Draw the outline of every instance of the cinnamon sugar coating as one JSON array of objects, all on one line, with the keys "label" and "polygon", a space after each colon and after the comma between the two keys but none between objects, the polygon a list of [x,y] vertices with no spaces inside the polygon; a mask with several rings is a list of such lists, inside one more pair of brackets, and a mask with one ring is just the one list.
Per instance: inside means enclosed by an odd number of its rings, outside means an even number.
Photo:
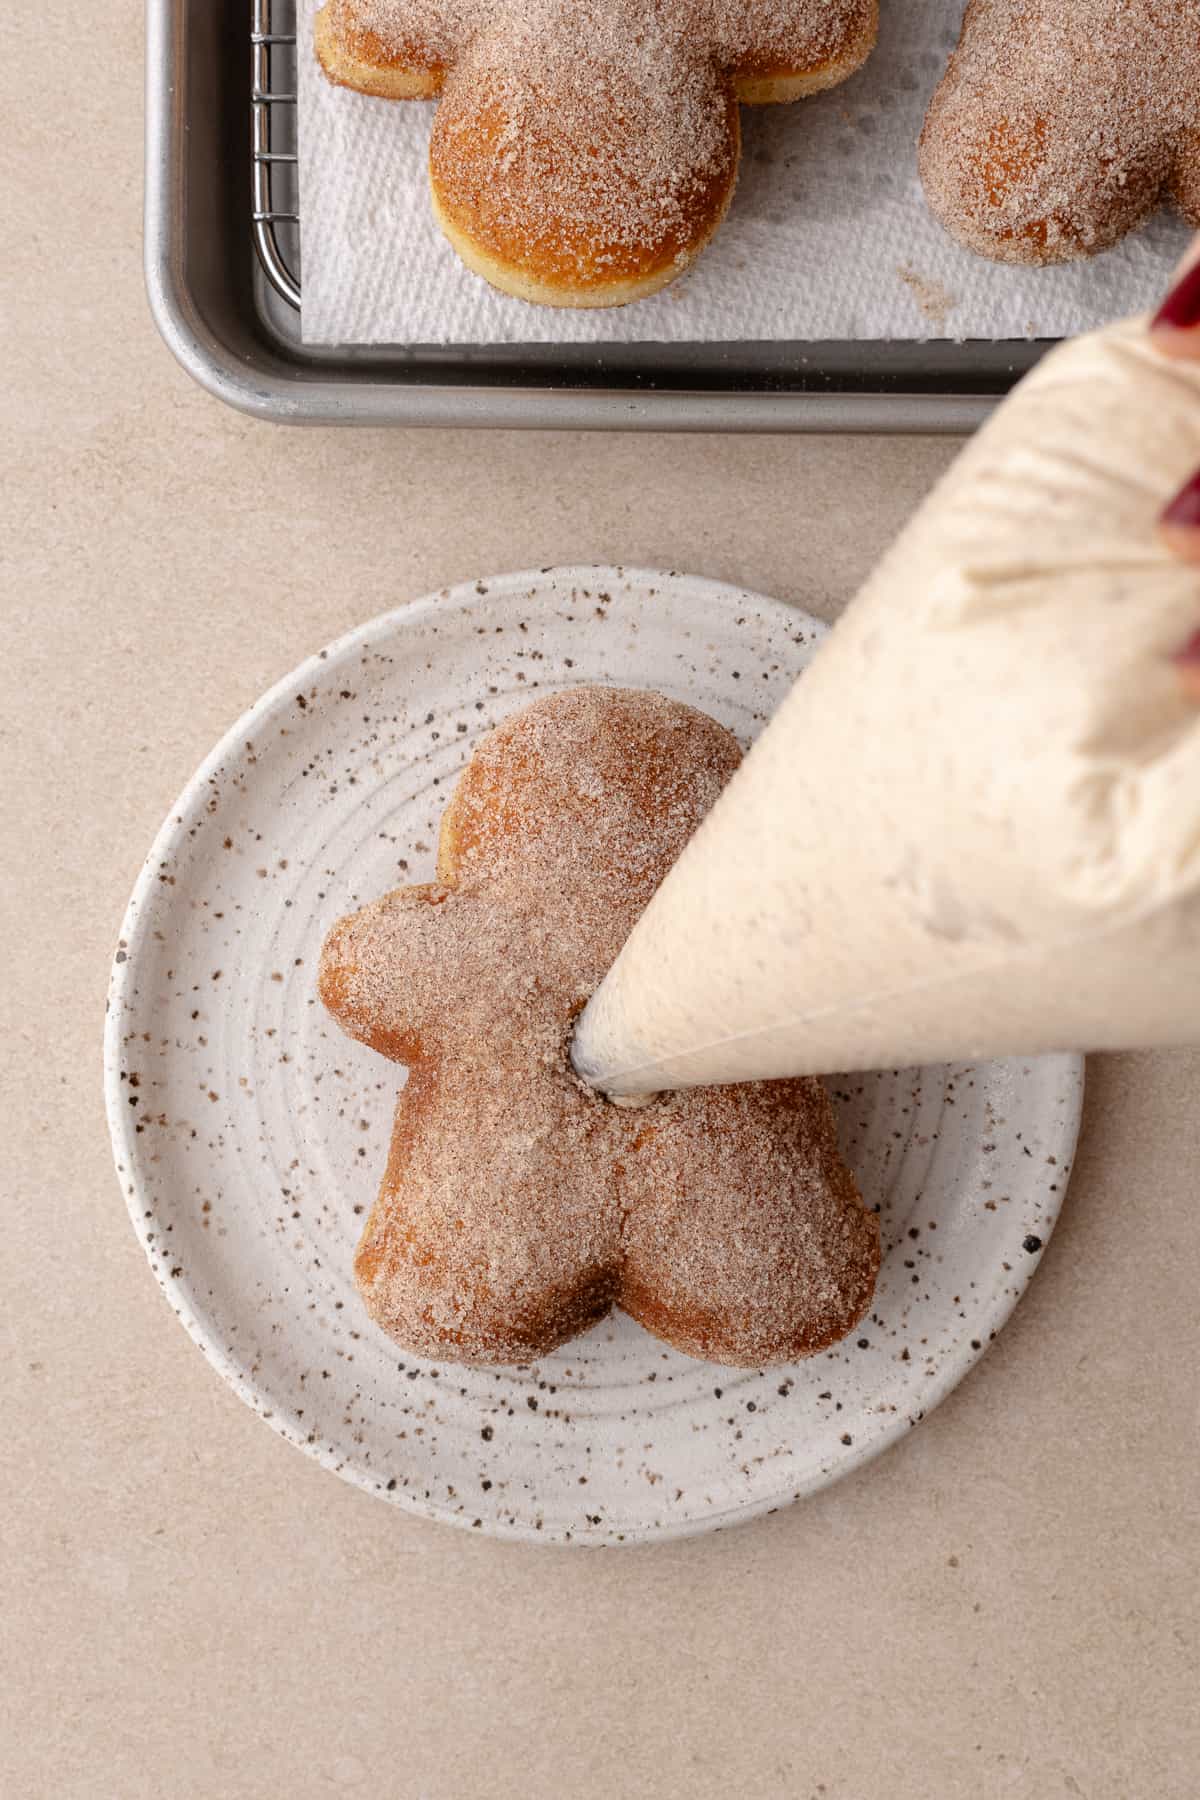
[{"label": "cinnamon sugar coating", "polygon": [[1111,246],[1165,200],[1173,200],[1192,224],[1200,226],[1200,0],[969,0],[957,49],[930,106],[920,143],[919,166],[928,202],[945,227],[969,249],[1001,261],[1044,265],[1091,254]]},{"label": "cinnamon sugar coating", "polygon": [[737,98],[756,103],[790,99],[835,84],[858,68],[875,42],[878,0],[493,0],[328,0],[317,21],[316,52],[330,79],[386,99],[442,95],[431,138],[430,169],[435,214],[460,255],[494,284],[528,299],[559,305],[615,305],[657,289],[684,269],[714,233],[733,195],[740,143]]},{"label": "cinnamon sugar coating", "polygon": [[869,1304],[879,1260],[878,1231],[838,1153],[831,1104],[818,1081],[801,1080],[686,1090],[635,1111],[614,1106],[581,1086],[566,1057],[573,1019],[609,967],[631,926],[740,759],[734,739],[705,715],[651,693],[593,687],[543,699],[481,740],[443,819],[437,883],[393,892],[335,925],[325,944],[319,980],[321,997],[346,1031],[410,1069],[398,1099],[389,1163],[355,1258],[356,1279],[372,1318],[415,1354],[476,1363],[519,1362],[547,1353],[618,1305],[679,1350],[717,1362],[756,1366],[817,1352],[850,1330]]}]

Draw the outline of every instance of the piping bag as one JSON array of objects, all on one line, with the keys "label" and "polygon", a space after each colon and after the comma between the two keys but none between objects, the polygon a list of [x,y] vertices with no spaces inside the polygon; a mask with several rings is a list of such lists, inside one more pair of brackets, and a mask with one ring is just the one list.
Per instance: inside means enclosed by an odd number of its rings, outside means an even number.
[{"label": "piping bag", "polygon": [[1200,570],[1173,559],[1156,534],[1158,512],[1200,464],[1200,366],[1160,356],[1140,319],[1074,340],[1046,357],[972,440],[847,609],[663,883],[579,1020],[571,1055],[582,1078],[620,1100],[690,1085],[1074,1049],[1118,1049],[1200,1042],[1200,700],[1188,694],[1172,659],[1200,627]]}]

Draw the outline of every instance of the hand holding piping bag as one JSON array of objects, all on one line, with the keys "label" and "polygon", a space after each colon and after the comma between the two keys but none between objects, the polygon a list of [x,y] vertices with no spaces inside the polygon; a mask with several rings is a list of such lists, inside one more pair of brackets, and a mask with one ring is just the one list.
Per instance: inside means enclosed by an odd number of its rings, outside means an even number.
[{"label": "hand holding piping bag", "polygon": [[605,1091],[627,1097],[671,1086],[1069,1050],[1123,1049],[1195,1042],[1200,1036],[1200,260],[1195,257],[1154,319],[1125,320],[1061,345],[1044,358],[967,444],[844,613],[646,909],[576,1029],[575,1066]]}]

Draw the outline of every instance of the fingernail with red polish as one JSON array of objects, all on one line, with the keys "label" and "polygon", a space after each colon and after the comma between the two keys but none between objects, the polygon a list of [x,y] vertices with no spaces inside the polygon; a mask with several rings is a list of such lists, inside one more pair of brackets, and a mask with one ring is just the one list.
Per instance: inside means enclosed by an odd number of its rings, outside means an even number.
[{"label": "fingernail with red polish", "polygon": [[1194,699],[1200,702],[1200,631],[1197,631],[1182,650],[1175,655],[1173,659],[1184,692]]},{"label": "fingernail with red polish", "polygon": [[1183,529],[1200,530],[1200,471],[1197,471],[1162,512],[1160,522],[1165,526]]},{"label": "fingernail with red polish", "polygon": [[1200,261],[1196,261],[1182,276],[1169,293],[1152,322],[1151,329],[1186,330],[1200,327]]},{"label": "fingernail with red polish", "polygon": [[1176,652],[1171,660],[1187,673],[1200,672],[1200,630],[1197,630],[1180,651]]}]

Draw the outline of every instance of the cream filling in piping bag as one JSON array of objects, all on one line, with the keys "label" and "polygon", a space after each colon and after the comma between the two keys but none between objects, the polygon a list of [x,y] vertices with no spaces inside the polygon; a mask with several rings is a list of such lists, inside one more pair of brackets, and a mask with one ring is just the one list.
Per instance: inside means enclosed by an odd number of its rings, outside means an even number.
[{"label": "cream filling in piping bag", "polygon": [[579,1022],[573,1054],[581,1075],[618,1097],[683,1085],[1046,1051],[1168,1045],[1200,1040],[1200,706],[1185,694],[1170,657],[1200,626],[1200,570],[1172,559],[1155,534],[1159,510],[1200,462],[1200,365],[1161,358],[1136,320],[1069,342],[1044,359],[969,444],[846,611],[656,895]]}]

